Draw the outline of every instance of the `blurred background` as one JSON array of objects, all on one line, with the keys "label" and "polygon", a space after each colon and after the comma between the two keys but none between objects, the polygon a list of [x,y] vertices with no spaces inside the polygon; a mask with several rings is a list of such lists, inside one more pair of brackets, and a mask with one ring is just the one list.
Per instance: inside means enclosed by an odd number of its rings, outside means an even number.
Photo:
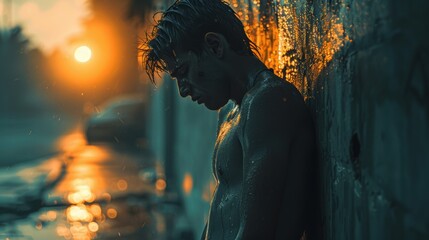
[{"label": "blurred background", "polygon": [[[170,6],[172,0],[0,0],[0,239],[187,239],[198,239],[204,226],[215,185],[211,172],[211,161],[217,125],[217,113],[180,97],[174,82],[165,75],[157,76],[156,85],[151,84],[142,68],[139,47],[154,22],[153,14]],[[429,239],[429,219],[427,181],[429,147],[429,61],[427,1],[373,0],[298,1],[292,0],[229,0],[243,22],[247,34],[260,47],[261,59],[286,81],[292,82],[301,91],[315,119],[319,149],[317,185],[318,218],[316,223],[320,239],[356,240],[401,239]]]},{"label": "blurred background", "polygon": [[[146,15],[154,10],[154,4],[149,1],[61,0],[0,0],[0,79],[1,83],[0,94],[0,239],[187,239],[193,232],[180,226],[185,224],[177,195],[172,191],[166,192],[166,180],[162,163],[154,158],[147,147],[146,126],[149,84],[139,69],[138,48],[145,30],[144,26]],[[139,9],[138,14],[134,13],[135,8]]]}]

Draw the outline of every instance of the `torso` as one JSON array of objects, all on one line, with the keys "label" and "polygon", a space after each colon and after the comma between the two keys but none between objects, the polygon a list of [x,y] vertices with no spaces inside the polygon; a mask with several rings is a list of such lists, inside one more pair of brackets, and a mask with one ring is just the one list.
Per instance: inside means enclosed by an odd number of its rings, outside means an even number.
[{"label": "torso", "polygon": [[221,125],[218,132],[218,136],[215,147],[213,163],[213,173],[217,182],[217,187],[212,202],[209,223],[209,239],[234,239],[239,227],[240,213],[239,215],[241,193],[242,165],[242,149],[239,137],[241,131],[242,121],[239,107],[235,106],[227,115],[225,120]]},{"label": "torso", "polygon": [[[246,122],[246,116],[251,109],[251,105],[252,97],[260,91],[265,91],[269,88],[283,88],[287,91],[292,91],[296,90],[291,84],[284,82],[276,77],[270,78],[265,77],[262,81],[257,84],[253,89],[246,94],[240,106],[234,105],[231,110],[226,107],[220,111],[218,135],[215,147],[213,159],[213,173],[217,182],[217,185],[211,205],[208,222],[206,239],[213,240],[217,240],[226,239],[224,240],[234,239],[239,230],[241,217],[240,212],[243,172],[243,160],[242,135],[243,127]],[[265,74],[265,76],[275,76],[273,75]]]}]

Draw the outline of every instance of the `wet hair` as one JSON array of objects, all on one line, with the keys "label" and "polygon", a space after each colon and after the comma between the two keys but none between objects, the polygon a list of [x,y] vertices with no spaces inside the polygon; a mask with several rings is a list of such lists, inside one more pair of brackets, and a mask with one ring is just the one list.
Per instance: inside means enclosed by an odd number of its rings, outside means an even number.
[{"label": "wet hair", "polygon": [[147,35],[147,40],[142,49],[143,62],[147,73],[153,83],[155,73],[168,71],[164,58],[175,58],[175,50],[192,51],[198,54],[202,53],[204,37],[207,32],[214,32],[222,34],[226,39],[231,47],[237,54],[255,56],[258,54],[257,46],[249,39],[244,30],[243,24],[229,4],[221,0],[176,0],[168,9],[161,13],[162,15],[153,28],[151,34]]}]

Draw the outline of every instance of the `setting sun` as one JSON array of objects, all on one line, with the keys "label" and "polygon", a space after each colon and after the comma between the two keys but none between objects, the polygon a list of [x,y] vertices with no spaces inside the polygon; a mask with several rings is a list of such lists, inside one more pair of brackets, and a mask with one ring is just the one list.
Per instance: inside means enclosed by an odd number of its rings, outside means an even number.
[{"label": "setting sun", "polygon": [[82,63],[86,62],[90,60],[92,55],[92,52],[90,48],[86,46],[80,46],[75,50],[74,55],[75,59],[79,62],[83,62]]}]

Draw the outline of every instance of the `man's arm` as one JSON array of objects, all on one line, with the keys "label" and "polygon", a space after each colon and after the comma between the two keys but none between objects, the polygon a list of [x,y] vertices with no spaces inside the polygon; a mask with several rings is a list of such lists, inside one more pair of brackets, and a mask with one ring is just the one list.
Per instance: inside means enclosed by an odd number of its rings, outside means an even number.
[{"label": "man's arm", "polygon": [[[288,92],[284,89],[270,89],[256,94],[250,105],[243,113],[247,119],[242,133],[243,161],[243,168],[241,218],[240,229],[236,239],[275,239],[279,217],[301,221],[300,211],[292,212],[284,216],[279,216],[284,198],[301,197],[285,195],[285,187],[290,185],[286,182],[295,181],[287,176],[296,163],[292,163],[290,158],[291,148],[303,124],[305,105],[300,96],[293,92]],[[304,188],[300,182],[294,182],[296,189]],[[301,231],[298,229],[289,229],[289,231]],[[293,226],[282,226],[286,229]],[[296,208],[304,207],[297,204]]]}]

